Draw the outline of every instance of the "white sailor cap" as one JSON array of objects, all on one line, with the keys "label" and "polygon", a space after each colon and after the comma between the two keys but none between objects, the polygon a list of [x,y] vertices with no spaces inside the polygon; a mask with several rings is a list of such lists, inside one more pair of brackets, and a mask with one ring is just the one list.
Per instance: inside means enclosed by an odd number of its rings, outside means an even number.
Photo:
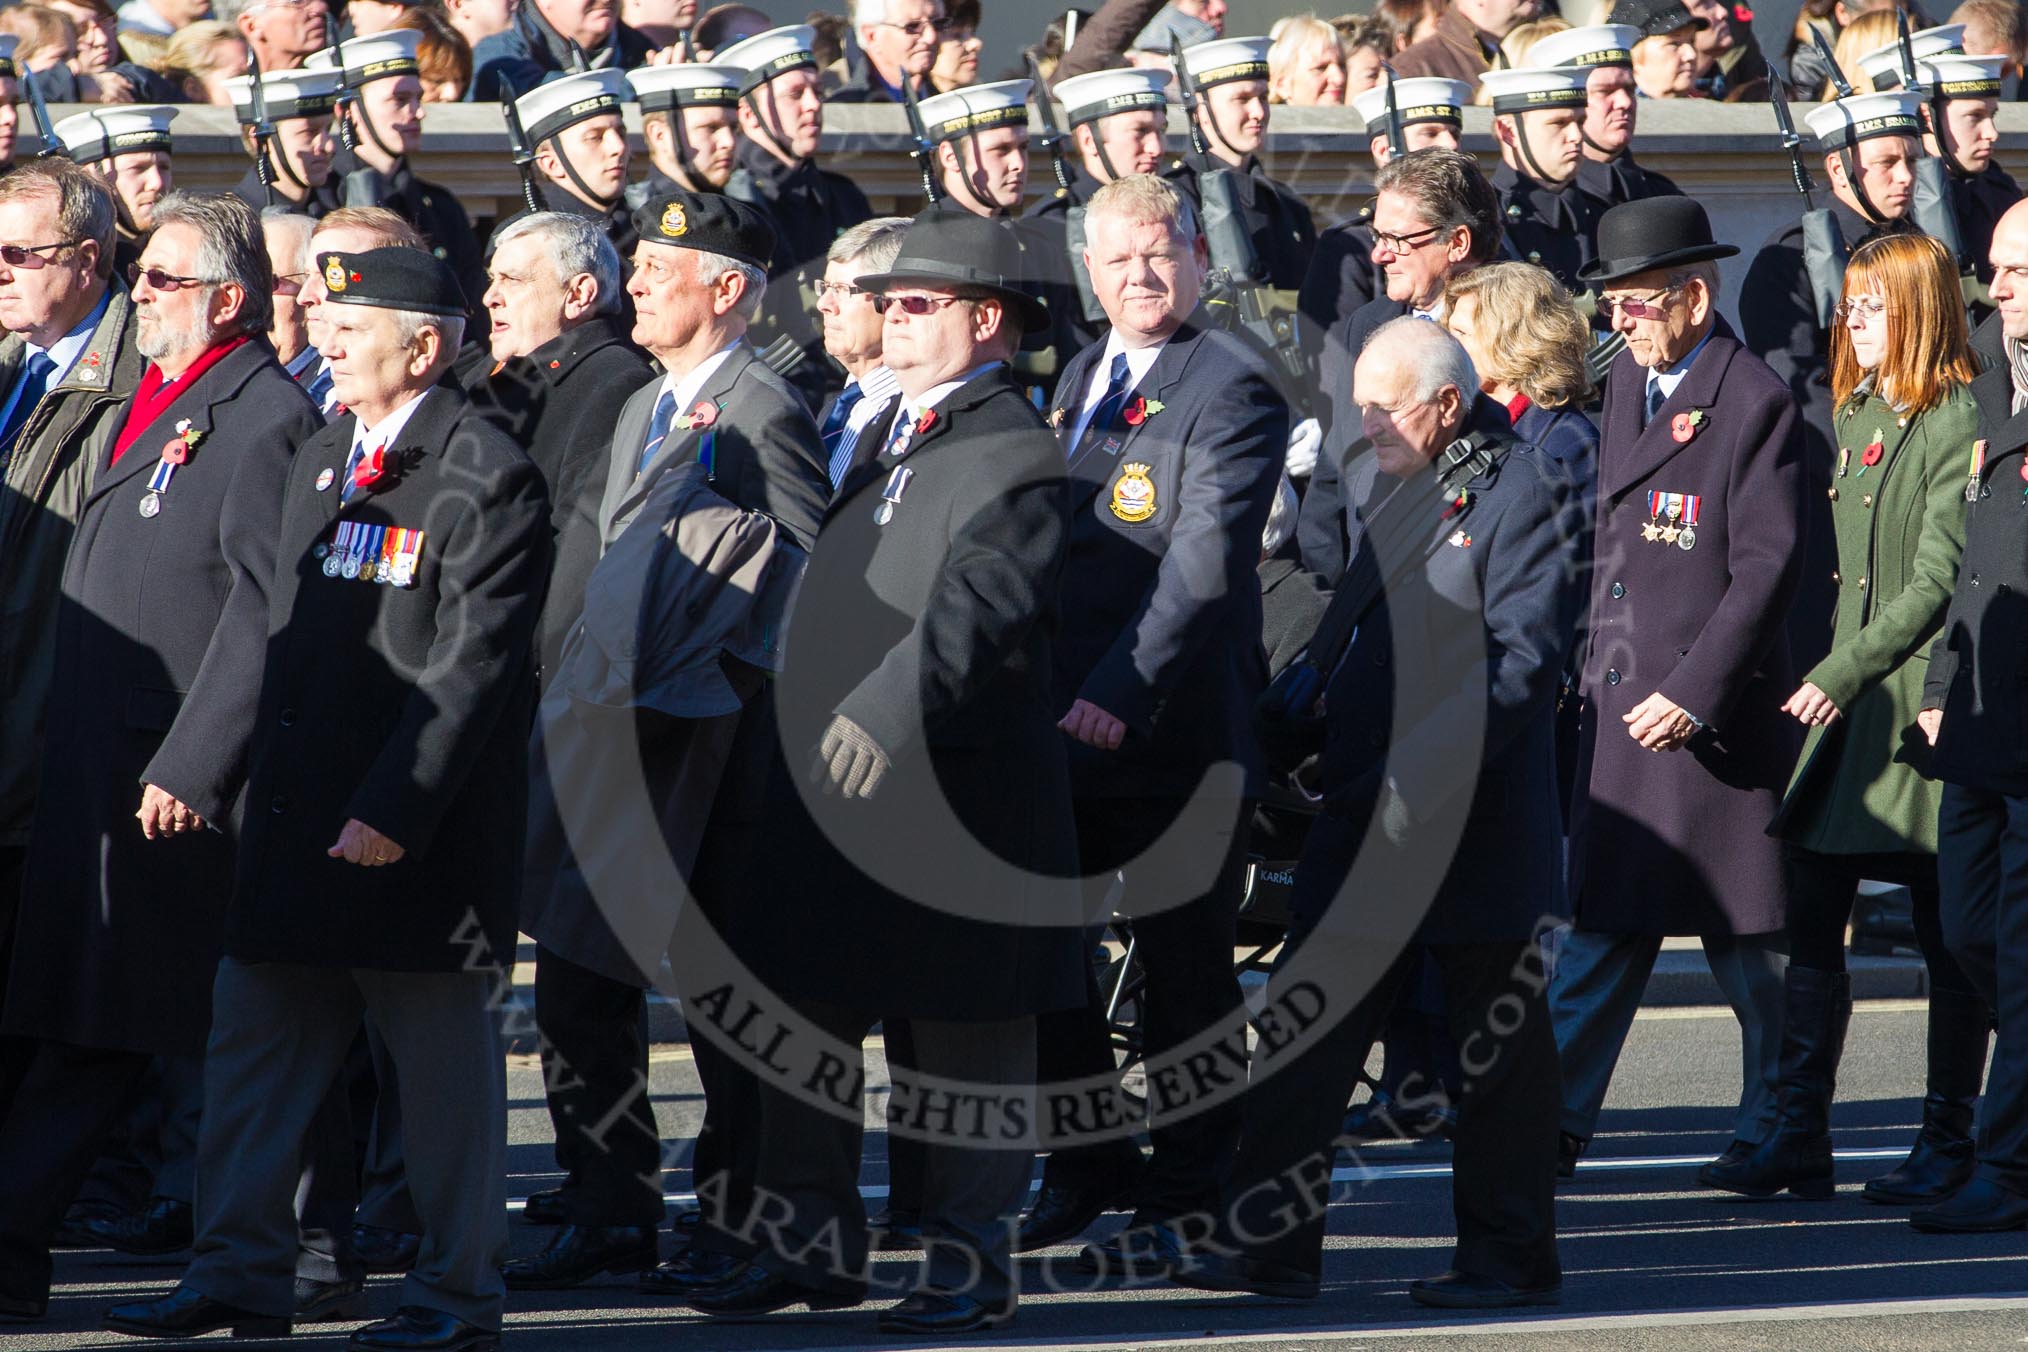
[{"label": "white sailor cap", "polygon": [[1071,77],[1054,84],[1053,95],[1063,105],[1069,125],[1076,126],[1118,113],[1151,108],[1166,108],[1168,86],[1172,77],[1168,71],[1151,68],[1120,68]]},{"label": "white sailor cap", "polygon": [[16,78],[19,72],[14,59],[15,50],[19,42],[18,36],[10,34],[0,35],[0,78]]},{"label": "white sailor cap", "polygon": [[1007,126],[1028,126],[1027,100],[1034,81],[1021,79],[967,86],[922,100],[918,108],[926,134],[932,142],[956,140],[981,132]]},{"label": "white sailor cap", "polygon": [[[1436,77],[1412,77],[1392,81],[1397,108],[1402,126],[1439,121],[1457,128],[1462,122],[1462,108],[1471,98],[1470,86],[1460,81]],[[1362,119],[1368,136],[1384,135],[1387,130],[1387,81],[1354,97],[1353,107]]]},{"label": "white sailor cap", "polygon": [[177,114],[175,106],[107,105],[60,120],[52,129],[75,163],[85,164],[132,152],[172,150],[170,124]]},{"label": "white sailor cap", "polygon": [[640,67],[626,72],[627,80],[644,113],[662,112],[682,107],[718,106],[731,107],[737,104],[745,72],[742,67],[732,65],[679,63],[669,65]]},{"label": "white sailor cap", "polygon": [[[1861,55],[1858,60],[1858,67],[1878,90],[1899,88],[1902,80],[1901,51],[1898,40]],[[1910,46],[1913,55],[1917,60],[1962,52],[1965,24],[1948,24],[1911,33]]]},{"label": "white sailor cap", "polygon": [[1265,80],[1269,78],[1267,54],[1272,42],[1266,37],[1222,38],[1184,48],[1183,55],[1184,66],[1200,88],[1209,88],[1219,84],[1243,80]]},{"label": "white sailor cap", "polygon": [[740,92],[745,93],[781,75],[800,68],[816,69],[817,64],[814,54],[815,28],[809,25],[790,25],[769,30],[728,47],[714,55],[714,64],[740,67],[745,73]]},{"label": "white sailor cap", "polygon": [[[332,112],[340,82],[338,73],[332,69],[317,70],[298,68],[264,73],[260,78],[267,119],[271,122],[328,115]],[[240,123],[249,125],[256,121],[252,104],[253,79],[248,75],[230,78],[226,85],[236,116]]]},{"label": "white sailor cap", "polygon": [[1825,150],[1838,150],[1871,138],[1883,136],[1921,136],[1922,130],[1919,115],[1920,100],[1914,93],[1896,90],[1859,94],[1825,103],[1807,112],[1804,119]]},{"label": "white sailor cap", "polygon": [[304,62],[309,69],[336,69],[342,61],[347,82],[354,86],[380,79],[420,73],[418,54],[423,34],[416,29],[390,29],[366,36],[356,37],[312,54]]},{"label": "white sailor cap", "polygon": [[632,94],[623,71],[603,69],[569,75],[540,84],[514,101],[530,146],[536,146],[576,123],[609,113],[618,114]]},{"label": "white sailor cap", "polygon": [[1587,69],[1608,66],[1631,67],[1632,49],[1641,38],[1641,31],[1632,25],[1607,23],[1568,29],[1542,38],[1528,49],[1527,58],[1531,67],[1582,67]]},{"label": "white sailor cap", "polygon": [[1531,111],[1562,108],[1584,108],[1587,103],[1588,67],[1490,69],[1480,76],[1481,86],[1491,96],[1494,114],[1517,114]]},{"label": "white sailor cap", "polygon": [[1917,58],[1917,78],[1935,100],[1975,99],[1996,98],[2000,96],[2003,71],[2009,59],[2003,56],[1969,56],[1958,52],[1926,59]]}]

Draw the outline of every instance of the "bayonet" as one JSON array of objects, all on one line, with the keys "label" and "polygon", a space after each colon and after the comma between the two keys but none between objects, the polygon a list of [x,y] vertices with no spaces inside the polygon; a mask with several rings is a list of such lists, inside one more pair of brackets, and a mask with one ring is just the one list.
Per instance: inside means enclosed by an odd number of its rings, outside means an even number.
[{"label": "bayonet", "polygon": [[909,156],[917,165],[925,197],[930,206],[942,203],[943,196],[938,180],[934,151],[921,116],[915,82],[912,77],[902,80],[903,99],[913,145]]},{"label": "bayonet", "polygon": [[516,94],[512,83],[503,75],[500,80],[502,114],[511,154],[519,176],[524,204],[529,213],[546,210],[546,202],[534,174],[534,150],[529,144],[516,107]]},{"label": "bayonet", "polygon": [[680,30],[678,35],[684,61],[694,64],[699,62],[699,56],[691,28],[686,27]]},{"label": "bayonet", "polygon": [[1065,137],[1056,124],[1052,96],[1035,55],[1031,50],[1026,57],[1042,128],[1041,147],[1050,154],[1054,174],[1060,188],[1068,192],[1073,182],[1064,146]]},{"label": "bayonet", "polygon": [[1201,93],[1188,69],[1180,36],[1172,31],[1169,39],[1173,70],[1181,94],[1188,125],[1190,143],[1194,154],[1203,159],[1209,155],[1209,149],[1199,117]]},{"label": "bayonet", "polygon": [[1780,73],[1769,60],[1767,67],[1771,105],[1776,119],[1781,146],[1789,158],[1794,187],[1805,198],[1806,210],[1814,210],[1814,185],[1801,153],[1802,140],[1795,128],[1788,102],[1788,89]]},{"label": "bayonet", "polygon": [[1391,158],[1399,158],[1407,153],[1406,139],[1398,105],[1395,84],[1395,74],[1391,64],[1383,63],[1385,86],[1385,108],[1387,140]]},{"label": "bayonet", "polygon": [[353,120],[357,102],[357,95],[349,79],[341,46],[335,45],[330,49],[334,57],[333,68],[338,80],[338,88],[335,101],[336,121],[341,142],[346,150],[357,152],[357,135]]},{"label": "bayonet", "polygon": [[23,69],[20,82],[27,91],[32,117],[35,124],[40,144],[35,156],[69,158],[68,150],[54,131],[38,81],[33,72]]},{"label": "bayonet", "polygon": [[1811,25],[1810,31],[1814,43],[1826,65],[1829,79],[1839,99],[1851,97],[1854,91],[1838,64],[1831,45],[1819,27]]},{"label": "bayonet", "polygon": [[1923,91],[1919,80],[1918,69],[1913,50],[1910,26],[1906,10],[1897,4],[1894,8],[1897,25],[1897,40],[1903,73],[1903,89],[1921,96]]},{"label": "bayonet", "polygon": [[275,169],[271,159],[271,147],[276,132],[269,116],[258,58],[249,46],[248,53],[249,99],[256,160],[256,174],[262,188],[266,206],[277,206],[277,195],[274,184]]}]

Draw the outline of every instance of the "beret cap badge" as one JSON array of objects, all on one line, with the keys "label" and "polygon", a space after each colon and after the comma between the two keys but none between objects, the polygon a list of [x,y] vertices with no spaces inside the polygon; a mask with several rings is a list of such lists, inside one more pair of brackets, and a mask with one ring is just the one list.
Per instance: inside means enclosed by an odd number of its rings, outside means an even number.
[{"label": "beret cap badge", "polygon": [[334,292],[343,292],[347,284],[346,270],[339,256],[334,254],[327,257],[324,273],[324,277],[327,288]]},{"label": "beret cap badge", "polygon": [[666,236],[679,237],[687,233],[688,227],[687,215],[681,203],[670,203],[663,212],[660,219],[660,229]]}]

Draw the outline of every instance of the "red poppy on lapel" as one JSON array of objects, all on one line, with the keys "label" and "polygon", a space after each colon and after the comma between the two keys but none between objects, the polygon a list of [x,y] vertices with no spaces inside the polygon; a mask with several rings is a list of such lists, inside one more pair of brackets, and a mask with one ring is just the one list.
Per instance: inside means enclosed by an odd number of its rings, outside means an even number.
[{"label": "red poppy on lapel", "polygon": [[353,487],[357,490],[373,491],[387,478],[389,469],[383,448],[375,448],[363,453],[353,467],[352,478]]},{"label": "red poppy on lapel", "polygon": [[1692,440],[1708,420],[1702,409],[1694,409],[1676,414],[1672,420],[1670,429],[1672,437],[1677,444],[1685,444]]},{"label": "red poppy on lapel", "polygon": [[1152,416],[1162,411],[1165,405],[1158,401],[1151,401],[1142,396],[1137,397],[1123,409],[1122,418],[1128,426],[1139,426]]},{"label": "red poppy on lapel", "polygon": [[920,416],[915,427],[915,434],[919,436],[928,432],[936,421],[936,413],[934,409],[924,410]]}]

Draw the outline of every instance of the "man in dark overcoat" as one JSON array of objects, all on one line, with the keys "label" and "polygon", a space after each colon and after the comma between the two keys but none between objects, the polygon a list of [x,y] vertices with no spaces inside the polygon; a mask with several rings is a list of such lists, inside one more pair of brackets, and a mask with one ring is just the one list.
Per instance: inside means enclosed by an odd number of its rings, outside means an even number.
[{"label": "man in dark overcoat", "polygon": [[1920,721],[1934,748],[1932,770],[1944,782],[1938,819],[1940,914],[1946,944],[1997,1019],[1997,1037],[1978,1115],[1976,1171],[1948,1200],[1910,1213],[1916,1229],[1936,1232],[2013,1231],[2028,1223],[2028,1013],[2017,991],[2028,943],[2021,921],[2028,904],[2028,858],[2018,828],[2028,812],[2028,727],[2024,727],[2020,679],[2028,637],[2021,597],[2028,594],[2028,565],[2021,548],[2022,495],[2015,490],[2028,475],[2028,396],[2022,389],[2023,347],[2028,327],[2028,205],[2016,205],[2001,218],[1991,241],[1995,317],[2004,360],[1990,365],[1971,387],[1980,409],[1983,453],[1968,466],[1966,538],[1953,599],[1930,658]]},{"label": "man in dark overcoat", "polygon": [[597,517],[615,424],[629,397],[652,379],[652,368],[619,322],[624,298],[621,259],[602,229],[574,213],[526,214],[498,232],[487,266],[488,286],[479,299],[489,327],[485,339],[491,360],[472,372],[467,392],[477,410],[526,449],[543,474],[551,506],[552,572],[539,629],[539,678],[545,683],[582,608],[584,583],[601,551]]},{"label": "man in dark overcoat", "polygon": [[[1060,449],[1007,370],[1023,331],[1047,323],[1042,305],[1016,287],[1021,265],[1010,234],[986,219],[929,211],[916,221],[891,272],[860,279],[887,303],[884,352],[904,395],[875,458],[849,474],[827,514],[797,608],[778,694],[782,734],[768,796],[771,834],[754,864],[770,941],[751,952],[757,975],[794,1008],[797,1028],[834,1038],[846,1077],[871,1024],[887,1013],[909,1019],[920,1074],[977,1086],[981,1104],[1032,1092],[1036,1070],[1035,1015],[1082,1004],[1084,986],[1068,776],[1049,673],[1069,507]],[[770,1081],[764,1095],[758,1194],[772,1220],[787,1198],[787,1220],[761,1230],[763,1249],[720,1283],[688,1296],[693,1307],[722,1315],[856,1304],[866,1296],[867,1229],[859,1189],[860,1109]],[[926,1258],[919,1290],[881,1318],[888,1333],[955,1333],[996,1327],[1011,1318],[1018,1288],[1009,1243],[1030,1170],[1033,1132],[987,1108],[987,1131],[930,1132],[921,1189]]]},{"label": "man in dark overcoat", "polygon": [[1794,681],[1785,622],[1801,576],[1805,526],[1799,419],[1793,396],[1717,315],[1717,260],[1738,250],[1712,241],[1705,210],[1691,198],[1661,197],[1615,206],[1601,222],[1599,260],[1585,275],[1607,298],[1628,345],[1609,373],[1601,428],[1588,653],[1581,679],[1580,745],[1569,854],[1575,926],[1561,948],[1550,993],[1564,1075],[1563,1155],[1571,1162],[1591,1137],[1609,1081],[1664,935],[1695,935],[1742,1028],[1742,1086],[1730,1148],[1705,1171],[1722,1170],[1743,1156],[1772,1123],[1784,992],[1786,907],[1780,846],[1767,832],[1800,750],[1800,728],[1779,709]]},{"label": "man in dark overcoat", "polygon": [[199,1165],[196,1255],[181,1285],[165,1297],[111,1308],[107,1327],[151,1337],[190,1336],[227,1326],[261,1337],[290,1327],[297,1239],[292,1203],[302,1142],[365,1014],[387,1043],[402,1086],[407,1181],[425,1232],[395,1315],[353,1332],[354,1348],[489,1348],[497,1338],[505,1295],[497,1267],[506,1250],[504,1069],[493,1011],[513,962],[527,789],[525,748],[534,691],[533,635],[548,564],[547,505],[534,464],[443,380],[457,350],[466,306],[449,267],[419,250],[321,253],[327,351],[346,416],[311,438],[295,456],[283,491],[281,532],[271,587],[225,611],[219,639],[243,660],[202,671],[150,776],[167,809],[217,819],[242,791],[247,805],[214,1000]]},{"label": "man in dark overcoat", "polygon": [[[161,204],[135,293],[140,351],[152,359],[117,437],[103,451],[66,568],[48,732],[63,754],[47,758],[0,1033],[35,1040],[34,1063],[0,1116],[0,1300],[40,1307],[48,1299],[50,1235],[153,1057],[200,1058],[210,1026],[211,992],[232,878],[233,823],[173,819],[165,832],[137,789],[205,663],[259,662],[213,634],[235,590],[261,595],[271,574],[282,486],[292,452],[321,426],[321,417],[265,344],[271,284],[256,214],[235,198],[173,195]],[[157,289],[149,277],[203,275],[207,241],[215,241],[229,271],[200,285]]]},{"label": "man in dark overcoat", "polygon": [[[1054,677],[1058,724],[1068,736],[1082,873],[1092,880],[1087,921],[1105,924],[1104,899],[1114,873],[1125,867],[1125,901],[1147,985],[1145,1051],[1154,1058],[1229,1018],[1239,1006],[1232,959],[1252,805],[1264,788],[1265,764],[1251,728],[1251,709],[1266,681],[1258,581],[1259,541],[1277,488],[1291,414],[1266,364],[1240,339],[1209,327],[1199,304],[1206,251],[1194,209],[1176,187],[1145,174],[1110,184],[1092,198],[1084,264],[1110,320],[1110,335],[1072,360],[1052,416],[1071,476],[1073,513]],[[1239,1127],[1237,1102],[1170,1120],[1156,1112],[1149,1167],[1125,1139],[1059,1147],[1050,1154],[1040,1195],[1019,1237],[1024,1250],[1073,1240],[1106,1206],[1132,1200],[1136,1231],[1085,1254],[1105,1271],[1118,1271],[1171,1220],[1209,1204]],[[1083,1007],[1041,1020],[1040,1074],[1047,1083],[1066,1082],[1115,1070],[1106,996],[1094,979]],[[1194,793],[1213,800],[1187,847],[1158,843]]]},{"label": "man in dark overcoat", "polygon": [[1325,696],[1321,782],[1326,801],[1297,865],[1291,937],[1268,988],[1251,1066],[1240,1147],[1208,1245],[1193,1250],[1176,1274],[1187,1285],[1305,1298],[1319,1291],[1331,1174],[1342,1110],[1398,993],[1428,951],[1440,973],[1446,1013],[1469,1079],[1458,1106],[1452,1199],[1459,1238],[1447,1272],[1410,1286],[1419,1304],[1478,1309],[1556,1303],[1561,1283],[1554,1214],[1556,1063],[1537,938],[1564,910],[1554,738],[1556,696],[1583,589],[1564,515],[1573,488],[1561,463],[1514,439],[1505,411],[1480,393],[1470,358],[1442,327],[1404,317],[1381,329],[1356,366],[1356,395],[1368,408],[1374,450],[1353,471],[1354,561],[1321,628],[1349,637],[1302,657],[1268,696],[1278,718],[1310,718],[1320,690]]},{"label": "man in dark overcoat", "polygon": [[[627,287],[635,308],[633,339],[661,365],[663,376],[638,388],[621,409],[598,480],[598,543],[608,550],[636,523],[661,480],[673,467],[702,463],[710,489],[736,507],[771,516],[788,539],[805,550],[814,539],[831,488],[817,429],[796,391],[758,358],[744,336],[760,305],[775,235],[759,210],[730,196],[676,192],[649,201],[635,214],[639,245]],[[651,1259],[661,1194],[640,1184],[660,1169],[659,1135],[644,1091],[648,1048],[638,1031],[648,978],[619,951],[598,899],[573,888],[530,892],[522,926],[539,941],[536,990],[539,1021],[558,1061],[574,1072],[551,1077],[550,1102],[568,1178],[558,1197],[541,1201],[567,1228],[541,1258],[514,1265],[514,1284],[566,1285],[638,1256],[644,1226]],[[725,1207],[708,1206],[689,1243],[647,1281],[647,1289],[666,1294],[722,1276],[751,1250],[735,1233],[756,1158],[758,1105],[753,1081],[692,1025],[691,1033],[707,1109],[692,1170],[701,1196],[729,1198]],[[689,882],[705,916],[721,929],[752,897],[745,859],[762,824],[760,803],[773,731],[757,680],[738,679],[739,695],[753,704],[736,731]],[[581,1122],[602,1123],[618,1111],[627,1123],[587,1149],[577,1147]]]}]

